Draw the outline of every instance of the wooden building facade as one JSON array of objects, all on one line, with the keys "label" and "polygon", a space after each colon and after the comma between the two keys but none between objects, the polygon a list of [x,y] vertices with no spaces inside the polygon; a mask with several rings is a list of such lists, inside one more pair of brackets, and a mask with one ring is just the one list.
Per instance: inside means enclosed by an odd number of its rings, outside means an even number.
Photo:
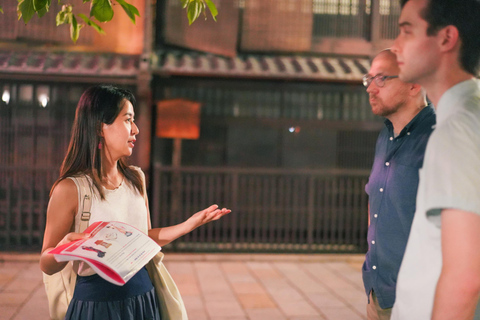
[{"label": "wooden building facade", "polygon": [[[15,22],[2,20],[0,30],[0,136],[5,143],[0,156],[0,249],[38,248],[41,242],[49,189],[55,179],[67,145],[75,107],[81,92],[93,83],[111,83],[131,89],[139,97],[138,122],[141,130],[132,161],[147,171],[153,224],[157,226],[180,222],[190,214],[214,202],[233,208],[233,213],[219,222],[201,228],[177,241],[170,249],[191,251],[360,252],[366,250],[367,202],[364,188],[373,160],[374,144],[383,120],[372,115],[361,77],[369,70],[371,56],[389,45],[396,33],[396,23],[400,9],[396,1],[374,0],[215,0],[220,12],[217,22],[200,19],[189,27],[178,0],[161,0],[152,9],[140,1],[133,4],[145,9],[143,22],[108,41],[87,33],[82,43],[73,47],[65,37],[61,40],[47,36],[36,44],[21,31],[10,31]],[[200,103],[199,135],[197,139],[165,138],[157,135],[157,115],[159,102],[174,100]]]}]

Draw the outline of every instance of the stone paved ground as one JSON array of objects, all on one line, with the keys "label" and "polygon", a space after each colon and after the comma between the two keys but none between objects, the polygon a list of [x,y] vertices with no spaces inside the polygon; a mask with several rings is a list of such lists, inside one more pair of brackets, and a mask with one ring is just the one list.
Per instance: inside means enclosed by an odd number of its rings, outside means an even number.
[{"label": "stone paved ground", "polygon": [[[180,289],[189,315],[190,320],[356,320],[366,319],[365,312],[366,299],[363,289],[361,274],[362,255],[331,255],[237,254],[179,254],[167,253],[164,262]],[[49,319],[46,298],[42,281],[42,276],[38,266],[38,255],[32,254],[0,253],[0,320],[16,320]]]}]

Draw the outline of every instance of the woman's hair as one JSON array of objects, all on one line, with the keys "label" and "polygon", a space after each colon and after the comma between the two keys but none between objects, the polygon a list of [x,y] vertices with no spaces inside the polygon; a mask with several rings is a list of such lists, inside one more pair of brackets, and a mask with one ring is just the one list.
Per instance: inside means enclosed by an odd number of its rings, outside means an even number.
[{"label": "woman's hair", "polygon": [[[106,85],[101,85],[88,88],[82,95],[77,106],[75,118],[72,129],[68,149],[60,170],[60,176],[54,184],[51,190],[50,195],[57,184],[61,181],[68,177],[80,174],[85,174],[91,177],[94,185],[99,193],[102,200],[104,199],[104,193],[101,187],[101,183],[103,172],[101,153],[99,146],[102,140],[101,134],[102,128],[102,124],[112,124],[124,106],[126,101],[130,101],[135,108],[136,102],[135,98],[130,91],[112,86]],[[137,171],[129,167],[124,158],[120,158],[117,165],[119,170],[130,183],[137,189],[140,194],[144,193],[142,179]]]}]

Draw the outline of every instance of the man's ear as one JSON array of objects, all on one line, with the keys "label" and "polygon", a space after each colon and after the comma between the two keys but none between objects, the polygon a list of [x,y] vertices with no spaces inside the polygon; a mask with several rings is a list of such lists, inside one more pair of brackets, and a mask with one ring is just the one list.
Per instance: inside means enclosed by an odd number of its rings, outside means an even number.
[{"label": "man's ear", "polygon": [[420,85],[416,84],[410,84],[410,88],[409,93],[411,96],[415,96],[419,94],[419,93],[422,89],[422,87]]},{"label": "man's ear", "polygon": [[460,43],[459,33],[458,29],[454,26],[453,25],[449,25],[439,30],[437,36],[439,40],[439,46],[442,51],[450,51],[456,48]]}]

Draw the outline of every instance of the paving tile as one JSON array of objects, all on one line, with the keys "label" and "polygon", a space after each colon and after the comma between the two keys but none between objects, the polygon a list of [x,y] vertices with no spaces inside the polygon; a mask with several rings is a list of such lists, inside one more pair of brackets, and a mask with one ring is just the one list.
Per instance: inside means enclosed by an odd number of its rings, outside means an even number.
[{"label": "paving tile", "polygon": [[28,275],[24,272],[22,272],[6,286],[4,287],[4,291],[10,293],[15,293],[30,292],[34,289],[39,285],[43,285],[43,281],[44,280],[35,278],[33,279],[29,279]]},{"label": "paving tile", "polygon": [[200,290],[195,271],[194,267],[192,262],[184,261],[180,262],[177,261],[165,263],[165,266],[171,275],[175,282],[182,296],[193,295],[200,295]]},{"label": "paving tile", "polygon": [[176,274],[193,274],[194,272],[194,266],[192,262],[193,261],[176,261],[178,260],[172,261],[165,261],[165,258],[163,262],[163,263],[171,275]]},{"label": "paving tile", "polygon": [[[285,279],[278,270],[275,269],[271,263],[259,263],[253,262],[247,264],[252,270],[284,314],[288,317],[299,316],[318,316],[319,314],[311,304],[305,300],[302,294]],[[264,274],[271,274],[265,278]]]},{"label": "paving tile", "polygon": [[266,292],[265,290],[259,283],[255,282],[248,282],[246,283],[231,283],[232,288],[235,294],[262,294]]},{"label": "paving tile", "polygon": [[[49,314],[47,300],[46,295],[43,284],[42,282],[41,286],[38,286],[29,298],[26,300],[24,305],[19,309],[17,315],[11,320],[21,320],[44,319],[49,319],[48,314]],[[48,317],[43,318],[38,315],[45,315]],[[33,305],[35,308],[30,307]]]},{"label": "paving tile", "polygon": [[276,306],[275,302],[271,299],[269,295],[265,294],[238,294],[237,297],[241,304],[244,309],[267,308],[276,308]]},{"label": "paving tile", "polygon": [[248,316],[250,320],[287,320],[287,318],[277,309],[249,309],[247,310],[246,311]]},{"label": "paving tile", "polygon": [[366,316],[361,316],[349,309],[345,308],[336,308],[330,307],[332,308],[325,308],[322,310],[325,314],[327,320],[362,320],[366,319]]},{"label": "paving tile", "polygon": [[303,264],[302,266],[316,278],[316,280],[326,286],[329,290],[330,298],[324,296],[325,302],[317,296],[310,299],[320,308],[323,314],[327,310],[340,310],[345,313],[352,313],[360,319],[365,319],[365,295],[363,287],[349,280],[350,273],[356,273],[357,277],[361,278],[361,271],[356,271],[346,264],[339,265],[335,263],[328,262],[324,263]]},{"label": "paving tile", "polygon": [[[184,300],[190,320],[350,320],[365,319],[365,297],[360,269],[363,257],[359,255],[323,255],[201,254],[169,254],[165,256],[164,263],[177,284]],[[32,255],[24,259],[14,254],[7,260],[4,253],[0,253],[0,320],[48,319],[48,307],[38,262],[39,255]]]},{"label": "paving tile", "polygon": [[[1,309],[0,316],[0,320],[11,320],[17,311],[17,306],[6,306],[0,305],[0,311]],[[49,318],[44,318],[47,319]]]},{"label": "paving tile", "polygon": [[206,311],[203,299],[201,296],[182,296],[187,312],[191,320],[195,319],[202,320],[209,320],[209,318]]},{"label": "paving tile", "polygon": [[211,320],[211,319],[207,314],[205,310],[187,310],[189,318],[189,319],[202,320]]},{"label": "paving tile", "polygon": [[210,317],[216,316],[223,317],[240,317],[245,316],[245,314],[234,294],[220,267],[219,263],[209,262],[198,262],[194,264],[196,271],[202,294],[204,296],[205,306],[207,313]]},{"label": "paving tile", "polygon": [[315,293],[321,293],[328,292],[328,288],[323,285],[314,277],[309,273],[302,267],[305,263],[300,264],[296,263],[275,263],[275,267],[297,288],[302,292],[308,295]]},{"label": "paving tile", "polygon": [[17,275],[23,268],[25,264],[23,263],[13,262],[9,263],[1,262],[0,265],[0,291],[5,289],[5,288],[10,282],[14,280]]},{"label": "paving tile", "polygon": [[187,309],[188,310],[205,310],[204,304],[203,297],[199,295],[198,296],[186,295],[184,296],[182,296],[182,298]]},{"label": "paving tile", "polygon": [[23,304],[30,294],[30,292],[2,292],[0,302],[0,307],[2,307],[11,306],[19,307]]},{"label": "paving tile", "polygon": [[242,317],[236,316],[229,316],[225,317],[221,316],[213,316],[209,319],[214,320],[250,320],[245,316],[240,316]]},{"label": "paving tile", "polygon": [[205,304],[205,309],[207,310],[207,314],[211,317],[215,316],[230,317],[235,317],[244,316],[245,313],[240,304],[238,300],[231,294],[220,294],[204,294]]},{"label": "paving tile", "polygon": [[321,310],[325,307],[327,307],[348,308],[347,304],[341,299],[339,298],[335,295],[329,292],[325,293],[318,293],[310,294],[309,293],[308,298],[317,309]]},{"label": "paving tile", "polygon": [[220,263],[223,272],[228,278],[231,283],[254,283],[257,281],[250,272],[243,262],[229,262],[225,263]]},{"label": "paving tile", "polygon": [[343,278],[347,280],[353,285],[357,287],[361,290],[363,290],[364,286],[363,285],[363,281],[361,276],[359,278],[359,274],[361,275],[361,265],[360,268],[353,268],[352,265],[344,263],[334,262],[336,263],[328,262],[330,263],[325,263],[325,266],[329,268],[337,274]]},{"label": "paving tile", "polygon": [[200,295],[200,289],[198,284],[197,279],[194,274],[172,274],[172,278],[173,278],[182,296],[185,295]]}]

